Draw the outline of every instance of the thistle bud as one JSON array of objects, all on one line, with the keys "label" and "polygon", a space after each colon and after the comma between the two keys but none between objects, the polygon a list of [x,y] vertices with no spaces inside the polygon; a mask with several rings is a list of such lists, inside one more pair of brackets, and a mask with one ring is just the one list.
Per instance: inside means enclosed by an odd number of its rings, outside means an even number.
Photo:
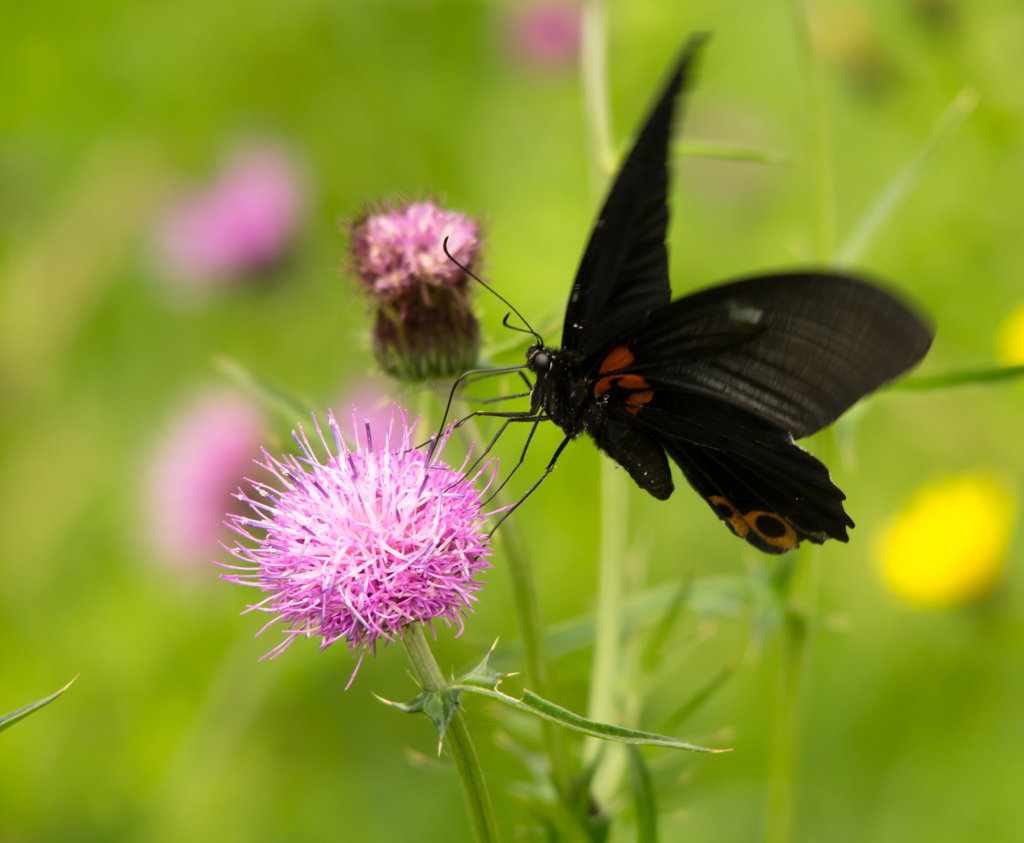
[{"label": "thistle bud", "polygon": [[448,251],[458,263],[472,270],[480,247],[478,223],[460,212],[441,209],[428,200],[368,215],[351,226],[350,266],[377,306],[373,331],[373,350],[378,363],[389,374],[404,381],[452,378],[475,365],[480,340],[478,323],[470,307],[467,274],[444,254],[443,242],[448,238]]}]

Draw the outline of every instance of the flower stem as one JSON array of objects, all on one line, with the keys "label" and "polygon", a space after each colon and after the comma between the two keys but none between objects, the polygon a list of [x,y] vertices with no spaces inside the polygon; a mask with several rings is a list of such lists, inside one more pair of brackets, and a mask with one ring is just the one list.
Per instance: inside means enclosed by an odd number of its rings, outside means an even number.
[{"label": "flower stem", "polygon": [[765,835],[765,843],[788,843],[791,834],[794,779],[799,719],[799,703],[807,634],[806,618],[791,609],[786,612],[781,638],[768,776],[768,790]]},{"label": "flower stem", "polygon": [[[547,641],[536,592],[535,580],[526,547],[514,516],[504,521],[498,533],[508,568],[525,655],[526,677],[531,689],[540,696],[546,696],[548,679]],[[544,748],[550,765],[552,779],[559,794],[564,797],[568,795],[571,787],[572,773],[562,734],[554,724],[545,721],[541,723]],[[500,495],[496,500],[503,507],[507,503]]]},{"label": "flower stem", "polygon": [[[593,720],[614,723],[616,718],[615,695],[620,663],[622,593],[624,588],[623,563],[628,525],[628,480],[609,457],[601,456],[601,525],[596,620],[596,636],[588,700],[588,717]],[[615,158],[608,90],[606,0],[588,0],[583,9],[581,56],[581,71],[588,140],[595,193],[603,189],[614,168]],[[594,781],[593,795],[604,809],[616,791],[626,758],[617,748],[607,747],[601,757]],[[587,763],[594,761],[600,750],[597,740],[590,740],[585,744],[584,757]]]},{"label": "flower stem", "polygon": [[[528,552],[514,513],[506,518],[494,536],[504,556],[511,583],[518,624],[524,648],[525,674],[530,690],[542,697],[547,697],[548,671],[547,639],[538,599],[534,575]],[[554,724],[544,721],[542,725],[543,746],[550,766],[552,779],[559,794],[567,798],[571,788],[572,772],[562,734]],[[467,443],[483,441],[478,427],[473,420],[458,429]],[[508,506],[507,495],[502,490],[494,499],[498,509]]]},{"label": "flower stem", "polygon": [[[620,670],[622,639],[623,560],[626,554],[626,539],[629,528],[629,481],[610,458],[601,455],[601,531],[597,591],[596,634],[587,708],[588,718],[612,724],[617,718],[615,706],[615,691]],[[594,194],[602,192],[615,166],[615,153],[611,127],[611,109],[609,105],[607,55],[607,0],[588,0],[583,9],[583,37],[580,63]],[[594,778],[593,793],[599,805],[605,809],[616,791],[626,763],[626,756],[618,746],[601,748],[598,741],[591,739],[584,746],[584,763],[592,763],[603,750]]]},{"label": "flower stem", "polygon": [[[816,600],[818,559],[814,552],[805,546],[796,562],[780,569],[783,573],[776,581],[777,597],[786,606],[780,644],[779,669],[769,765],[765,836],[766,843],[788,843],[791,836],[799,733],[800,705],[806,679],[808,629],[813,622]],[[814,259],[824,265],[831,260],[834,237],[834,193],[827,123],[821,79],[811,37],[806,0],[790,0],[799,65],[805,91],[811,164],[812,215],[814,234]],[[807,602],[802,611],[793,601],[794,582],[801,567],[807,575]]]},{"label": "flower stem", "polygon": [[774,584],[779,599],[784,601],[784,618],[780,637],[778,670],[771,739],[765,829],[765,843],[787,843],[791,840],[796,787],[800,720],[812,653],[814,619],[817,609],[820,568],[820,548],[804,544],[792,565],[780,568]]},{"label": "flower stem", "polygon": [[[596,620],[596,637],[591,671],[587,715],[590,720],[614,724],[617,720],[616,691],[620,666],[620,654],[622,635],[622,602],[624,583],[622,563],[626,551],[629,493],[628,478],[609,457],[601,455],[601,523]],[[606,807],[618,788],[618,780],[624,767],[625,759],[620,747],[605,747],[602,760],[594,781],[594,795],[601,807]],[[601,749],[598,739],[588,739],[584,751],[584,763],[592,762]]]},{"label": "flower stem", "polygon": [[592,165],[591,170],[595,194],[602,192],[615,164],[615,151],[612,134],[607,74],[606,0],[589,0],[584,4],[582,15],[580,66],[588,144]]},{"label": "flower stem", "polygon": [[[496,843],[499,839],[497,828],[485,779],[462,712],[458,710],[452,718],[446,732],[447,744],[453,758],[461,782],[474,837],[476,843]],[[428,692],[441,692],[449,686],[432,654],[420,623],[413,623],[405,628],[402,639],[414,676],[424,690]]]}]

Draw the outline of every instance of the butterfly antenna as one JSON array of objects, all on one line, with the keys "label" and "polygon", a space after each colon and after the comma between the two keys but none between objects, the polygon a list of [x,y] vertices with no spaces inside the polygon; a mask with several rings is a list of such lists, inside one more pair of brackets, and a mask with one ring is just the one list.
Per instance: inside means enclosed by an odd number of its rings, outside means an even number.
[{"label": "butterfly antenna", "polygon": [[[544,346],[543,338],[532,327],[522,314],[507,300],[468,268],[451,255],[447,246],[449,237],[447,235],[442,244],[443,250],[448,259],[469,276],[507,305],[523,323],[526,327],[526,331],[535,337],[539,345]],[[507,324],[507,315],[503,322],[508,328],[514,327]]]}]

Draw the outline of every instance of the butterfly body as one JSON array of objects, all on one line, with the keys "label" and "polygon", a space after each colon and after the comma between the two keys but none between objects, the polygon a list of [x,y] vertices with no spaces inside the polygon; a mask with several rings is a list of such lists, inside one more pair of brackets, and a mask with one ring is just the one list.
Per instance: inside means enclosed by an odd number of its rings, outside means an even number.
[{"label": "butterfly body", "polygon": [[762,551],[783,554],[803,541],[848,540],[847,528],[855,526],[843,507],[844,494],[833,483],[826,466],[794,442],[828,425],[859,399],[920,361],[931,345],[932,330],[909,306],[876,284],[832,271],[794,271],[748,278],[712,287],[672,301],[666,242],[668,219],[668,152],[676,99],[702,38],[691,39],[617,175],[586,248],[566,307],[561,349],[546,347],[540,340],[527,350],[527,366],[536,376],[530,395],[530,416],[550,418],[571,440],[587,433],[600,449],[625,468],[637,485],[661,501],[674,492],[669,457],[728,529]]}]

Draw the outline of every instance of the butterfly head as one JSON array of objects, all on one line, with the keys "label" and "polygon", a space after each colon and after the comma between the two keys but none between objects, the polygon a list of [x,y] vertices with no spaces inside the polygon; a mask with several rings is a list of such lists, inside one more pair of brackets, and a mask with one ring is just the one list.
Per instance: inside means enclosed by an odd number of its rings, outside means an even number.
[{"label": "butterfly head", "polygon": [[531,371],[537,374],[546,374],[551,368],[553,357],[552,351],[539,344],[535,344],[527,350],[527,364]]}]

